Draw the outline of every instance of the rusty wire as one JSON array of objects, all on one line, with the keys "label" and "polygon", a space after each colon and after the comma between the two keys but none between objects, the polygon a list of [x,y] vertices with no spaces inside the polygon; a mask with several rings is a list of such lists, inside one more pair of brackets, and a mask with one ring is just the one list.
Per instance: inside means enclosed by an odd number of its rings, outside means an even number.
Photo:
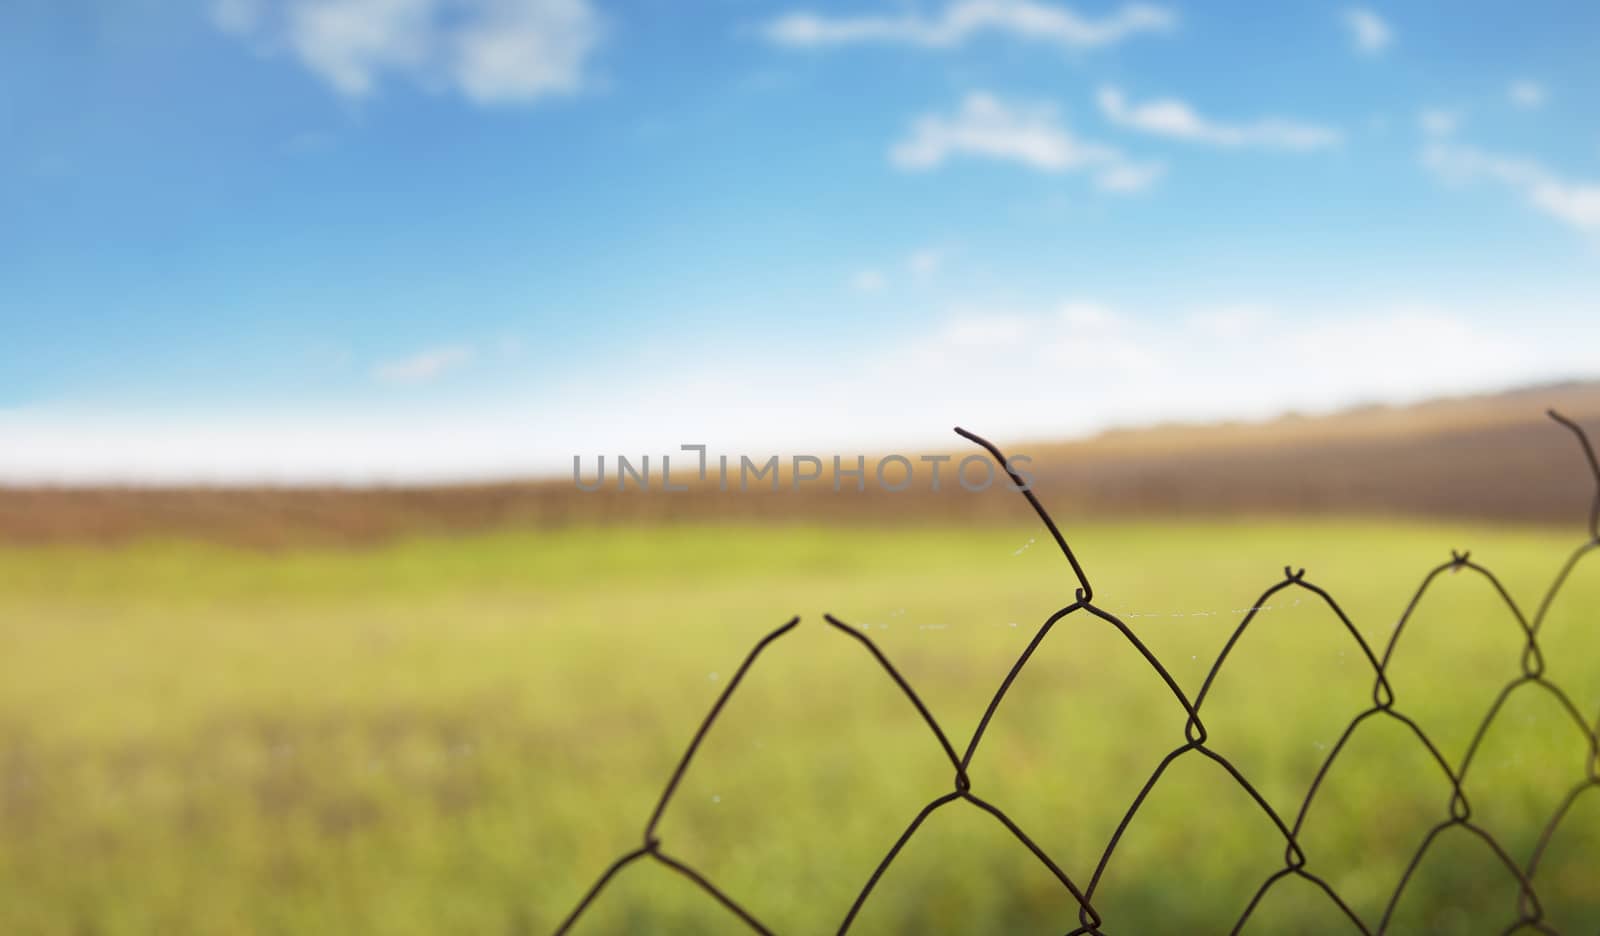
[{"label": "rusty wire", "polygon": [[[1553,934],[1533,885],[1539,864],[1557,829],[1583,793],[1600,787],[1600,719],[1590,725],[1565,691],[1545,676],[1545,660],[1537,639],[1548,610],[1582,558],[1600,548],[1600,462],[1583,428],[1551,409],[1548,415],[1576,435],[1595,479],[1595,494],[1588,521],[1589,537],[1566,560],[1530,620],[1490,570],[1472,561],[1469,552],[1452,551],[1450,559],[1430,570],[1404,610],[1380,658],[1331,595],[1305,578],[1305,569],[1284,568],[1284,579],[1268,588],[1245,615],[1222,648],[1192,703],[1163,664],[1117,616],[1093,604],[1094,591],[1083,567],[1041,502],[1016,475],[1009,475],[1054,538],[1076,578],[1075,600],[1046,619],[1006,674],[961,754],[908,682],[870,638],[833,615],[824,615],[825,623],[862,644],[912,704],[935,737],[954,772],[954,789],[924,805],[865,882],[836,931],[846,934],[882,876],[925,821],[938,809],[962,800],[997,820],[1050,871],[1078,905],[1079,925],[1066,935],[1103,934],[1105,922],[1093,905],[1094,895],[1121,839],[1160,778],[1177,759],[1192,752],[1218,763],[1274,824],[1285,841],[1284,866],[1264,880],[1230,931],[1238,934],[1270,889],[1287,877],[1296,876],[1318,887],[1359,934],[1385,934],[1405,889],[1437,837],[1458,826],[1485,843],[1518,886],[1514,915],[1502,933],[1524,929]],[[1119,821],[1086,886],[1076,882],[1002,810],[975,794],[967,772],[992,718],[1020,672],[1058,621],[1080,611],[1113,626],[1160,677],[1185,712],[1184,742],[1161,760]],[[1256,787],[1222,754],[1208,746],[1200,710],[1232,650],[1273,594],[1295,587],[1322,599],[1357,645],[1373,671],[1372,704],[1349,722],[1317,771],[1291,824],[1274,809]],[[1298,839],[1310,807],[1335,760],[1360,725],[1373,718],[1395,719],[1417,739],[1440,769],[1451,791],[1445,817],[1426,833],[1392,893],[1376,926],[1364,921],[1327,882],[1308,869]],[[1522,673],[1501,689],[1476,730],[1459,767],[1453,767],[1421,726],[1398,709],[1387,675],[1391,657],[1422,597],[1443,573],[1472,572],[1487,581],[1516,622],[1523,639]],[[1519,866],[1489,832],[1472,822],[1472,809],[1462,785],[1488,729],[1512,693],[1531,685],[1550,693],[1571,718],[1589,751],[1586,774],[1565,796],[1544,825],[1525,865]],[[622,855],[605,871],[556,929],[557,936],[567,933],[616,874],[630,864],[647,856],[689,879],[758,934],[772,933],[749,911],[697,871],[664,852],[656,828],[700,744],[750,667],[767,647],[800,623],[797,616],[761,639],[750,652],[698,728],[647,822],[641,846]],[[958,426],[955,432],[985,449],[1010,474],[1007,459],[995,444]]]}]

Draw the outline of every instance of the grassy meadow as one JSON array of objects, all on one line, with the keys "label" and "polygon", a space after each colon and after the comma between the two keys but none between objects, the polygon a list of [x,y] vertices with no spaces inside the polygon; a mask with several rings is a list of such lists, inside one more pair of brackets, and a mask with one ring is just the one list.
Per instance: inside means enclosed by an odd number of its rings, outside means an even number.
[{"label": "grassy meadow", "polygon": [[[693,762],[659,829],[665,851],[699,869],[779,933],[832,933],[868,874],[924,803],[952,789],[952,773],[932,735],[863,648],[823,623],[824,611],[866,630],[915,687],[960,750],[1004,673],[1043,619],[1072,599],[1071,571],[1038,526],[584,528],[412,539],[371,547],[256,551],[177,541],[9,548],[0,553],[0,934],[539,934],[551,932],[610,861],[638,845],[646,818],[697,723],[755,641],[796,614],[803,620],[758,660]],[[1355,521],[1066,525],[1104,608],[1123,616],[1192,697],[1243,611],[1292,564],[1341,602],[1378,654],[1426,570],[1460,547],[1494,570],[1529,614],[1581,534],[1575,530]],[[1080,612],[1060,622],[1006,697],[972,764],[973,791],[1006,811],[1083,886],[1109,834],[1161,756],[1183,742],[1183,710],[1113,628]],[[1308,590],[1276,594],[1233,655],[1201,711],[1212,740],[1292,822],[1301,792],[1351,717],[1371,703],[1372,671],[1336,618]],[[1285,852],[1276,828],[1216,765],[1191,752],[1173,764],[1130,827],[1094,897],[1108,933],[1224,932]],[[936,812],[878,885],[852,932],[1064,932],[1077,924],[1072,899],[998,823],[965,803]],[[1420,838],[1448,813],[1449,786],[1421,748],[1393,720],[1369,719],[1331,770],[1302,834],[1309,869],[1326,878],[1372,927]],[[1520,673],[1521,631],[1484,581],[1466,573],[1442,576],[1409,623],[1390,674],[1398,700],[1455,762],[1499,689]],[[1534,687],[1513,694],[1467,777],[1474,818],[1524,862],[1554,805],[1586,774],[1587,741],[1550,697]],[[1514,919],[1515,885],[1486,848],[1458,828],[1441,836],[1395,913],[1392,933],[1496,932]],[[575,933],[739,933],[736,919],[663,866],[639,861],[613,881]],[[1559,828],[1535,879],[1550,924],[1570,934],[1600,931],[1600,793],[1588,793]],[[1580,567],[1544,625],[1547,667],[1591,721],[1600,713],[1600,559]],[[1264,900],[1253,933],[1354,932],[1318,893],[1291,878]]]}]

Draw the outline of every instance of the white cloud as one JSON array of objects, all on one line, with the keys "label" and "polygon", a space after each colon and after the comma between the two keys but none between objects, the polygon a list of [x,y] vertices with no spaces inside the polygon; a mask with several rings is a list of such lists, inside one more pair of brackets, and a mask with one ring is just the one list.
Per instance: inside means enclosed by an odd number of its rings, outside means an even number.
[{"label": "white cloud", "polygon": [[853,331],[833,345],[760,354],[709,338],[702,352],[664,367],[619,368],[634,379],[595,382],[591,375],[537,389],[502,387],[493,397],[470,401],[387,396],[376,404],[332,404],[305,411],[146,412],[39,405],[0,411],[0,480],[49,482],[346,481],[358,483],[508,477],[536,473],[569,479],[575,452],[592,465],[597,452],[680,456],[679,444],[704,441],[723,453],[942,451],[957,443],[948,428],[959,423],[1000,440],[1057,439],[1116,426],[1164,421],[1264,417],[1288,409],[1319,411],[1359,402],[1397,402],[1598,373],[1593,348],[1600,346],[1600,307],[1582,295],[1570,306],[1532,323],[1521,305],[1467,309],[1362,301],[1358,308],[1312,303],[1275,311],[1246,305],[1143,311],[1083,300],[1007,307],[981,301],[930,311],[931,323],[868,345]]},{"label": "white cloud", "polygon": [[1103,191],[1122,194],[1131,194],[1147,190],[1157,183],[1165,174],[1165,166],[1159,163],[1124,163],[1099,172],[1095,177],[1095,186]]},{"label": "white cloud", "polygon": [[1402,303],[1350,310],[1297,308],[1292,316],[1249,304],[1186,316],[1142,315],[1089,300],[1033,311],[967,309],[931,335],[863,367],[863,373],[892,374],[896,383],[928,389],[902,417],[912,423],[924,409],[930,429],[942,420],[966,420],[1004,435],[1058,437],[1114,426],[1172,420],[1265,417],[1287,409],[1326,410],[1359,402],[1403,402],[1437,395],[1492,389],[1565,375],[1596,373],[1592,357],[1571,343],[1600,340],[1600,318],[1578,329],[1541,332],[1518,328],[1513,319],[1462,313],[1426,304]]},{"label": "white cloud", "polygon": [[1189,315],[1184,322],[1185,326],[1213,339],[1233,339],[1244,338],[1270,324],[1272,320],[1271,310],[1259,306],[1239,305],[1207,310]]},{"label": "white cloud", "polygon": [[1581,231],[1592,234],[1600,233],[1600,183],[1564,179],[1534,160],[1497,154],[1464,144],[1434,143],[1423,149],[1423,164],[1441,178],[1460,183],[1482,180],[1493,181],[1517,191],[1535,209]]},{"label": "white cloud", "polygon": [[850,287],[858,292],[871,293],[882,291],[887,286],[887,279],[881,271],[874,269],[864,269],[855,273],[850,279]]},{"label": "white cloud", "polygon": [[386,76],[404,76],[427,88],[450,88],[479,103],[526,102],[550,95],[574,93],[585,85],[585,65],[601,39],[601,23],[587,0],[213,0],[213,20],[222,31],[254,40],[269,50],[286,48],[306,67],[344,96],[361,99],[374,93]]},{"label": "white cloud", "polygon": [[1600,232],[1600,183],[1572,183],[1554,179],[1549,179],[1535,186],[1529,196],[1535,206],[1546,213],[1566,223],[1591,233]]},{"label": "white cloud", "polygon": [[459,368],[470,362],[474,355],[473,348],[462,346],[429,349],[407,357],[380,363],[373,370],[374,377],[386,383],[425,383],[436,379],[448,372]]},{"label": "white cloud", "polygon": [[1365,54],[1376,54],[1381,52],[1393,43],[1393,31],[1387,22],[1369,8],[1354,7],[1344,10],[1343,21],[1357,50]]},{"label": "white cloud", "polygon": [[936,275],[944,265],[946,261],[946,251],[940,248],[928,247],[915,250],[907,257],[906,264],[907,268],[915,278],[922,280],[930,279]]},{"label": "white cloud", "polygon": [[851,288],[859,293],[877,293],[889,288],[892,283],[901,281],[901,273],[912,282],[926,284],[932,282],[946,262],[949,253],[945,248],[928,246],[914,250],[904,256],[903,261],[892,267],[893,275],[880,267],[865,267],[852,274],[848,281]]},{"label": "white cloud", "polygon": [[1507,95],[1510,101],[1518,107],[1525,109],[1537,109],[1545,103],[1546,97],[1545,88],[1538,82],[1524,79],[1512,82],[1507,89]]},{"label": "white cloud", "polygon": [[1342,139],[1341,131],[1333,128],[1270,117],[1243,124],[1226,124],[1207,119],[1182,100],[1171,98],[1161,98],[1142,103],[1129,102],[1119,88],[1107,86],[1099,90],[1097,99],[1102,112],[1115,124],[1158,136],[1225,147],[1255,147],[1300,150],[1309,150],[1337,145]]},{"label": "white cloud", "polygon": [[883,16],[868,15],[831,17],[807,12],[791,12],[771,22],[762,30],[770,41],[795,48],[867,43],[905,44],[929,48],[957,47],[977,34],[998,33],[1073,49],[1112,45],[1139,34],[1170,32],[1177,24],[1177,14],[1168,8],[1138,3],[1123,6],[1114,13],[1099,19],[1087,18],[1064,6],[1030,0],[953,0],[938,15],[930,16],[915,12]]},{"label": "white cloud", "polygon": [[967,94],[955,115],[926,114],[914,121],[909,136],[893,146],[888,154],[892,164],[905,171],[924,171],[939,168],[957,155],[1017,163],[1037,170],[1056,173],[1083,170],[1097,170],[1096,185],[1105,192],[1126,193],[1149,187],[1161,173],[1160,167],[1131,164],[1117,148],[1076,137],[1062,123],[1055,109],[1047,104],[1006,102],[990,94],[977,92]]},{"label": "white cloud", "polygon": [[1460,112],[1435,108],[1423,110],[1418,117],[1418,125],[1426,135],[1437,137],[1444,137],[1452,135],[1458,130],[1462,122]]},{"label": "white cloud", "polygon": [[899,280],[898,274],[902,272],[912,281],[925,284],[931,282],[943,267],[947,259],[948,252],[945,248],[929,246],[914,250],[905,256],[902,262],[894,267],[897,274],[893,277],[881,267],[865,267],[852,274],[848,281],[851,288],[859,293],[878,293],[891,286],[891,280]]},{"label": "white cloud", "polygon": [[1102,330],[1109,328],[1117,322],[1119,316],[1107,305],[1093,300],[1075,299],[1061,304],[1057,312],[1059,319],[1071,328],[1085,331]]},{"label": "white cloud", "polygon": [[989,348],[1001,349],[1014,348],[1031,328],[1031,323],[1019,316],[995,314],[987,314],[956,319],[943,326],[933,340],[936,345],[962,350]]}]

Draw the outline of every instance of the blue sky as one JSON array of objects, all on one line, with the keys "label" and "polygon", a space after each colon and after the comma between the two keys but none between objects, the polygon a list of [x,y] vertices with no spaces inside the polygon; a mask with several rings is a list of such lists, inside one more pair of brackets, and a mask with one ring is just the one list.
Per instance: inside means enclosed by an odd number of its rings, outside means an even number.
[{"label": "blue sky", "polygon": [[1252,416],[1600,374],[1600,14],[1595,4],[1058,3],[1035,0],[827,3],[635,0],[12,0],[0,15],[0,325],[0,478],[60,480],[376,480],[562,473],[575,453],[661,451],[700,441],[729,452],[941,446],[956,421],[1008,438],[1058,437],[1156,419]]}]

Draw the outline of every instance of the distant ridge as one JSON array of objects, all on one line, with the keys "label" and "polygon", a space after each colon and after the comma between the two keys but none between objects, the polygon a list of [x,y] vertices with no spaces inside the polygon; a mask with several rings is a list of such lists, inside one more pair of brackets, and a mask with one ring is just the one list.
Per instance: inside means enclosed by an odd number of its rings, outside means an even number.
[{"label": "distant ridge", "polygon": [[[1317,416],[1287,415],[1261,422],[1158,426],[1108,431],[1089,439],[1058,444],[997,439],[1008,451],[1032,455],[1036,488],[1060,517],[1203,517],[1269,515],[1376,515],[1534,523],[1575,522],[1586,514],[1594,487],[1573,438],[1544,415],[1551,406],[1600,432],[1600,381],[1568,381],[1480,395],[1436,399],[1409,405],[1366,405]],[[117,543],[146,538],[188,538],[265,548],[306,544],[359,545],[408,536],[590,524],[727,523],[1026,522],[1026,505],[998,485],[979,495],[949,488],[935,495],[920,484],[903,493],[833,491],[826,479],[796,491],[733,494],[702,484],[685,493],[581,492],[567,481],[392,488],[0,488],[0,543]]]}]

